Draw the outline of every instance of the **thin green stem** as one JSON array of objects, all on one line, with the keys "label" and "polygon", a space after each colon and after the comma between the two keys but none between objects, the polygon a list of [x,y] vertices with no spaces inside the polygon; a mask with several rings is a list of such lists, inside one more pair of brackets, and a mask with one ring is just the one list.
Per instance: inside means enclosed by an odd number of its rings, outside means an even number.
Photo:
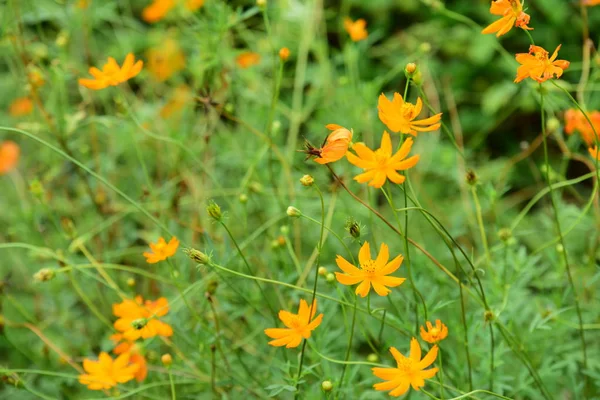
[{"label": "thin green stem", "polygon": [[[356,317],[357,305],[357,301],[358,295],[355,295],[353,311],[352,320],[349,336],[347,348],[344,361],[347,362],[349,361],[352,346]],[[342,369],[342,373],[339,382],[339,389],[337,390],[335,398],[337,399],[342,388],[344,384],[344,378],[346,370],[348,364],[344,364]]]},{"label": "thin green stem", "polygon": [[443,368],[443,360],[442,351],[440,347],[438,352],[439,356],[439,364],[438,362],[439,368],[439,373],[438,377],[440,382],[440,399],[444,400],[444,389]]},{"label": "thin green stem", "polygon": [[484,250],[485,256],[489,270],[491,270],[492,266],[491,256],[490,253],[482,214],[482,210],[475,185],[471,185],[471,191],[475,207],[477,220],[481,238],[482,244]]},{"label": "thin green stem", "polygon": [[175,386],[172,373],[171,370],[170,366],[168,369],[169,381],[170,382],[171,398],[172,400],[176,400],[176,393]]}]

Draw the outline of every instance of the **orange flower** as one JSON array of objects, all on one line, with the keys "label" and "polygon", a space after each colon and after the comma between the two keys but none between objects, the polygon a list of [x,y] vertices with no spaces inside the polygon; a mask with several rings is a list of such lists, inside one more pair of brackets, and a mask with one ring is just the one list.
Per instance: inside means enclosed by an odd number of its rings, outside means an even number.
[{"label": "orange flower", "polygon": [[344,23],[344,27],[347,32],[350,36],[351,40],[355,42],[363,40],[368,37],[368,32],[366,29],[366,22],[364,19],[360,19],[353,21],[349,18],[345,18]]},{"label": "orange flower", "polygon": [[102,67],[102,71],[95,67],[90,67],[89,72],[95,79],[79,79],[79,84],[85,87],[95,90],[103,89],[109,86],[116,86],[138,75],[141,70],[144,62],[140,60],[136,62],[132,53],[128,53],[122,67],[119,66],[114,58],[110,57],[108,58],[108,62]]},{"label": "orange flower", "polygon": [[600,134],[600,111],[595,111],[587,114],[592,124],[589,123],[585,115],[579,110],[574,109],[570,109],[565,112],[565,133],[569,135],[577,131],[579,132],[588,146],[590,146],[596,142],[596,134]]},{"label": "orange flower", "polygon": [[353,132],[337,124],[329,124],[325,127],[332,132],[327,137],[325,145],[320,149],[315,152],[320,156],[314,160],[321,165],[340,160],[347,152],[353,136]]},{"label": "orange flower", "polygon": [[164,18],[171,9],[175,7],[175,0],[154,0],[150,5],[143,9],[142,13],[142,17],[146,22],[153,23],[157,22]]},{"label": "orange flower", "polygon": [[147,263],[153,264],[165,260],[169,257],[173,256],[176,252],[180,243],[176,237],[171,238],[168,244],[161,236],[156,244],[150,243],[149,245],[153,253],[147,252],[142,253],[146,259]]},{"label": "orange flower", "polygon": [[33,101],[28,97],[22,97],[14,100],[9,107],[9,114],[16,117],[20,116],[24,116],[30,114],[33,110]]},{"label": "orange flower", "polygon": [[523,11],[523,4],[518,0],[498,0],[496,1],[492,1],[490,12],[494,15],[503,16],[501,18],[482,30],[482,34],[488,34],[495,33],[498,38],[511,30],[513,26],[521,28],[525,30],[530,30],[534,29],[527,26],[530,20],[530,16]]},{"label": "orange flower", "polygon": [[600,5],[600,0],[584,0],[583,4],[587,6],[591,6]]},{"label": "orange flower", "polygon": [[260,55],[258,53],[250,52],[243,52],[236,57],[236,62],[242,69],[246,69],[252,66],[259,64],[261,59]]},{"label": "orange flower", "polygon": [[287,61],[290,55],[290,51],[289,48],[285,47],[282,47],[279,51],[279,56],[280,60],[284,62]]},{"label": "orange flower", "polygon": [[141,351],[140,347],[134,342],[129,341],[125,341],[121,342],[123,339],[123,335],[119,333],[111,335],[110,339],[114,342],[116,346],[113,350],[113,353],[117,355],[128,353],[130,354],[130,362],[133,364],[137,364],[139,367],[134,376],[137,381],[140,382],[144,381],[146,379],[148,371],[147,366],[147,362]]},{"label": "orange flower", "polygon": [[410,386],[415,390],[419,391],[425,384],[425,380],[434,377],[438,370],[438,368],[425,369],[435,361],[438,353],[438,346],[434,345],[424,358],[421,360],[421,348],[416,338],[412,338],[410,346],[410,357],[405,357],[395,348],[391,346],[390,351],[394,358],[397,364],[397,368],[372,368],[374,375],[386,381],[374,385],[374,388],[379,391],[390,391],[389,395],[396,397],[403,395],[409,390]]},{"label": "orange flower", "polygon": [[276,339],[269,342],[270,345],[278,347],[285,346],[289,348],[297,347],[302,341],[302,339],[308,339],[311,335],[311,331],[317,328],[320,324],[324,314],[320,314],[315,318],[317,303],[315,298],[310,310],[306,301],[301,298],[298,314],[294,314],[284,310],[279,311],[279,318],[287,328],[275,328],[265,329],[264,333],[271,338]]},{"label": "orange flower", "polygon": [[148,61],[147,70],[160,82],[164,81],[180,70],[184,69],[185,65],[185,55],[181,50],[178,42],[172,39],[166,39],[160,46],[154,47],[148,50],[146,54]]},{"label": "orange flower", "polygon": [[78,8],[83,9],[87,9],[89,6],[91,2],[91,0],[78,0],[76,4]]},{"label": "orange flower", "polygon": [[393,101],[388,100],[384,94],[381,94],[378,101],[379,118],[392,132],[397,133],[410,134],[417,137],[417,132],[434,131],[440,128],[441,124],[440,122],[442,113],[437,114],[426,119],[415,121],[421,112],[423,105],[421,99],[418,97],[416,105],[404,101],[402,97],[399,93],[394,93]]},{"label": "orange flower", "polygon": [[360,282],[356,289],[356,294],[366,298],[372,286],[376,293],[381,296],[386,296],[391,292],[387,287],[396,287],[401,285],[406,279],[388,276],[397,270],[402,264],[403,258],[400,254],[389,263],[389,250],[387,245],[382,243],[380,249],[379,254],[375,260],[371,259],[370,247],[369,243],[365,241],[359,252],[358,258],[359,258],[360,269],[356,267],[339,255],[336,257],[336,264],[345,273],[334,272],[339,283],[346,285],[353,285]]},{"label": "orange flower", "polygon": [[446,338],[448,334],[448,330],[447,326],[442,323],[438,318],[435,322],[435,327],[428,321],[426,320],[427,332],[422,325],[420,328],[420,334],[422,339],[427,342],[434,344]]},{"label": "orange flower", "polygon": [[17,165],[20,155],[20,148],[15,142],[11,141],[0,142],[0,175],[6,174],[10,171]]},{"label": "orange flower", "polygon": [[548,59],[549,53],[544,48],[537,46],[531,45],[529,49],[529,53],[520,53],[516,55],[516,59],[520,65],[514,82],[517,83],[529,77],[540,83],[553,78],[556,74],[556,78],[560,78],[564,70],[569,67],[570,62],[565,60],[556,60],[561,44],[557,47],[552,56]]},{"label": "orange flower", "polygon": [[158,319],[169,312],[168,300],[162,297],[154,301],[146,300],[144,303],[142,296],[138,296],[133,300],[125,300],[121,303],[113,304],[113,314],[119,318],[114,324],[115,329],[123,334],[123,338],[129,341],[134,341],[140,338],[147,339],[158,335],[167,337],[172,336],[173,332],[172,327]]},{"label": "orange flower", "polygon": [[174,89],[172,96],[162,109],[160,111],[160,117],[166,119],[170,117],[174,114],[183,109],[185,106],[193,101],[193,96],[191,91],[189,87],[185,85],[182,85]]},{"label": "orange flower", "polygon": [[119,383],[124,383],[133,379],[135,374],[140,366],[136,364],[130,364],[130,355],[127,353],[122,354],[114,360],[105,352],[99,354],[99,361],[94,361],[86,358],[83,362],[83,368],[88,373],[79,375],[79,382],[84,385],[87,385],[88,389],[93,390],[102,390],[109,389],[115,386]]},{"label": "orange flower", "polygon": [[412,138],[408,138],[402,145],[396,154],[392,155],[392,145],[390,135],[384,131],[381,142],[381,147],[375,151],[371,150],[363,143],[355,143],[352,148],[358,156],[348,152],[346,156],[349,162],[365,170],[365,172],[354,177],[357,182],[362,183],[369,182],[369,186],[380,188],[384,185],[387,179],[397,184],[402,184],[406,178],[402,175],[398,174],[397,170],[406,170],[415,166],[419,160],[419,154],[406,159],[406,157],[412,148],[413,142]]},{"label": "orange flower", "polygon": [[186,0],[185,4],[185,8],[189,10],[190,11],[194,11],[200,8],[204,5],[204,0]]},{"label": "orange flower", "polygon": [[600,152],[597,146],[593,146],[593,147],[588,148],[588,150],[591,156],[595,159],[600,161]]}]

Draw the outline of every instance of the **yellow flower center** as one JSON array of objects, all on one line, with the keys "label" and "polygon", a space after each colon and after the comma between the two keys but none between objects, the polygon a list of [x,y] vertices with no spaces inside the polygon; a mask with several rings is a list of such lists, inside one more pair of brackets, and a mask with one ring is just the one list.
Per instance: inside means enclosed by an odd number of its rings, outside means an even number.
[{"label": "yellow flower center", "polygon": [[430,334],[433,338],[437,338],[440,333],[440,331],[436,328],[435,327],[431,329]]},{"label": "yellow flower center", "polygon": [[536,51],[534,54],[535,57],[540,61],[544,61],[544,62],[548,60],[548,55],[550,54],[546,51]]},{"label": "yellow flower center", "polygon": [[296,316],[291,320],[291,322],[290,324],[293,329],[300,330],[303,328],[304,323]]},{"label": "yellow flower center", "polygon": [[411,373],[413,368],[414,362],[411,358],[405,357],[403,358],[402,358],[400,362],[396,363],[398,364],[397,369],[405,373]]},{"label": "yellow flower center", "polygon": [[412,104],[405,101],[401,108],[401,112],[402,116],[408,120],[410,120],[414,119],[414,115],[415,105]]},{"label": "yellow flower center", "polygon": [[381,150],[382,149],[377,149],[375,152],[375,159],[378,165],[380,166],[384,166],[386,165],[389,158],[390,157]]},{"label": "yellow flower center", "polygon": [[375,260],[369,260],[368,262],[364,263],[361,264],[361,268],[370,276],[374,275],[377,269],[377,264],[376,266]]}]

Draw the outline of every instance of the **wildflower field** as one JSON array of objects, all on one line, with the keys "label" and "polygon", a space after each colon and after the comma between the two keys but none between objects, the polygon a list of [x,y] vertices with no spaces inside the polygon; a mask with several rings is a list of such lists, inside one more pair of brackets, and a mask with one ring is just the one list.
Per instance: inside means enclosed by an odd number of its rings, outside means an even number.
[{"label": "wildflower field", "polygon": [[600,53],[600,0],[3,0],[0,9],[0,399],[389,399],[600,399]]}]

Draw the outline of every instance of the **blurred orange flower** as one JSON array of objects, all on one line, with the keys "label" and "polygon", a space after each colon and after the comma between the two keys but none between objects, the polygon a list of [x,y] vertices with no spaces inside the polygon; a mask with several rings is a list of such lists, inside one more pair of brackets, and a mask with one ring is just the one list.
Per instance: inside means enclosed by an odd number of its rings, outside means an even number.
[{"label": "blurred orange flower", "polygon": [[174,89],[173,94],[169,100],[162,108],[160,111],[161,118],[167,119],[184,108],[185,106],[193,101],[193,95],[190,88],[186,85],[182,85]]},{"label": "blurred orange flower", "polygon": [[564,70],[569,67],[570,62],[565,60],[556,60],[561,44],[557,47],[552,56],[548,59],[549,53],[545,49],[539,46],[531,45],[529,49],[529,53],[520,53],[515,56],[517,61],[520,65],[517,71],[517,75],[514,82],[516,83],[520,82],[528,77],[540,83],[553,78],[556,74],[556,78],[560,78]]},{"label": "blurred orange flower", "polygon": [[527,27],[531,17],[523,11],[523,4],[518,0],[495,0],[497,1],[492,1],[490,11],[494,15],[503,16],[501,18],[482,30],[482,34],[488,34],[495,33],[498,38],[511,30],[513,26],[528,30],[533,30],[533,28]]},{"label": "blurred orange flower", "polygon": [[600,152],[597,146],[593,146],[593,147],[588,148],[588,150],[591,156],[595,159],[600,161]]},{"label": "blurred orange flower", "polygon": [[105,352],[99,354],[99,361],[94,361],[86,358],[83,362],[83,367],[86,373],[79,375],[79,382],[84,385],[87,385],[88,389],[93,390],[102,390],[109,389],[115,386],[119,383],[124,383],[133,379],[135,374],[140,366],[136,364],[130,364],[130,355],[127,353],[122,354],[114,360]]},{"label": "blurred orange flower", "polygon": [[185,8],[191,11],[194,11],[200,8],[204,5],[204,0],[186,0],[185,3]]},{"label": "blurred orange flower", "polygon": [[351,40],[355,42],[363,40],[368,37],[368,32],[366,29],[366,22],[364,19],[360,19],[353,21],[349,18],[345,18],[344,23],[344,27],[346,31],[350,36]]},{"label": "blurred orange flower", "polygon": [[587,145],[590,146],[596,142],[596,137],[594,131],[598,134],[600,134],[600,111],[594,111],[587,114],[592,124],[590,124],[584,114],[579,109],[570,109],[566,111],[564,116],[565,120],[565,133],[569,135],[573,134],[576,131],[578,131]]},{"label": "blurred orange flower", "polygon": [[389,259],[389,249],[387,245],[382,243],[380,249],[379,254],[375,260],[371,259],[370,244],[365,241],[360,250],[358,256],[360,269],[356,267],[339,255],[336,257],[336,264],[345,273],[334,272],[339,283],[346,285],[353,285],[360,282],[356,289],[356,294],[366,298],[372,286],[376,293],[381,296],[386,296],[391,292],[387,287],[396,287],[401,285],[406,279],[388,276],[397,270],[402,264],[403,258],[400,254],[390,262]]},{"label": "blurred orange flower", "polygon": [[142,17],[146,22],[153,23],[157,22],[164,18],[171,9],[175,7],[175,0],[153,0],[152,4],[144,8],[142,12]]},{"label": "blurred orange flower", "polygon": [[124,338],[122,333],[118,333],[111,335],[110,339],[114,342],[116,346],[113,350],[113,353],[117,355],[128,353],[130,354],[130,363],[139,365],[139,367],[134,376],[138,382],[142,382],[147,376],[148,371],[147,366],[147,362],[141,351],[140,347],[134,342],[129,341],[125,341],[121,342]]},{"label": "blurred orange flower", "polygon": [[133,53],[128,53],[121,68],[113,57],[109,57],[107,63],[102,67],[102,71],[95,67],[90,67],[89,72],[95,79],[79,79],[79,84],[85,87],[95,90],[100,90],[110,86],[116,86],[138,75],[143,66],[143,61],[140,60],[136,62]]},{"label": "blurred orange flower", "polygon": [[420,327],[420,335],[423,340],[429,343],[434,344],[446,338],[448,334],[448,329],[446,325],[442,323],[438,318],[435,322],[436,325],[434,326],[428,321],[426,320],[427,332],[423,326]]},{"label": "blurred orange flower", "polygon": [[418,97],[416,105],[404,101],[402,97],[399,93],[394,93],[393,101],[388,100],[384,93],[379,96],[378,104],[379,118],[391,131],[397,133],[410,134],[416,137],[418,131],[423,132],[430,131],[434,131],[440,128],[442,112],[426,119],[414,121],[421,113],[423,105],[421,99]]},{"label": "blurred orange flower", "polygon": [[135,341],[141,337],[145,339],[157,336],[161,336],[168,337],[173,335],[173,330],[171,326],[159,320],[158,318],[166,315],[169,311],[168,299],[162,297],[154,301],[147,300],[144,302],[142,296],[136,296],[135,300],[125,300],[120,303],[113,304],[113,314],[119,318],[114,323],[115,329],[123,334],[123,338],[129,341]]},{"label": "blurred orange flower", "polygon": [[584,5],[591,6],[600,5],[600,0],[584,0],[583,3]]},{"label": "blurred orange flower", "polygon": [[169,257],[173,256],[176,252],[178,248],[180,243],[178,239],[174,236],[167,244],[164,238],[160,237],[156,244],[152,243],[148,243],[152,251],[153,252],[144,252],[143,254],[146,259],[147,263],[153,264],[165,260]]},{"label": "blurred orange flower", "polygon": [[316,153],[320,156],[314,160],[321,165],[340,160],[347,152],[352,139],[353,132],[337,124],[327,124],[326,128],[332,131],[328,136],[325,144],[322,148],[317,150]]},{"label": "blurred orange flower", "polygon": [[260,55],[258,53],[250,52],[243,52],[236,57],[236,63],[243,69],[245,69],[255,65],[259,64],[261,59]]},{"label": "blurred orange flower", "polygon": [[276,339],[269,342],[270,345],[278,347],[285,346],[289,348],[297,347],[302,341],[302,339],[308,339],[311,335],[311,331],[317,328],[320,324],[323,317],[323,313],[314,318],[317,307],[317,300],[315,299],[310,309],[306,301],[301,298],[298,314],[294,314],[284,310],[279,311],[279,318],[287,328],[275,328],[265,329],[264,333],[271,338]]},{"label": "blurred orange flower", "polygon": [[390,396],[398,397],[406,393],[412,385],[413,390],[419,391],[421,387],[425,385],[425,379],[430,379],[438,372],[438,368],[425,369],[435,361],[438,353],[438,346],[434,345],[424,358],[421,360],[421,348],[416,338],[412,338],[410,345],[410,357],[405,357],[395,348],[391,346],[390,351],[397,364],[397,368],[372,368],[373,374],[387,382],[378,383],[373,386],[378,391],[389,391]]},{"label": "blurred orange flower", "polygon": [[177,41],[169,38],[164,41],[161,45],[149,49],[146,54],[148,61],[147,69],[156,79],[161,82],[171,77],[171,76],[185,67],[185,56],[180,47]]},{"label": "blurred orange flower", "polygon": [[33,110],[33,101],[28,97],[23,97],[15,99],[10,105],[9,110],[10,115],[17,117],[26,115],[30,114]]},{"label": "blurred orange flower", "polygon": [[14,141],[6,141],[0,142],[0,175],[6,174],[10,171],[17,165],[20,155],[20,148]]},{"label": "blurred orange flower", "polygon": [[357,182],[362,183],[369,182],[369,186],[380,188],[384,185],[387,179],[397,184],[401,184],[405,181],[405,177],[397,172],[399,170],[406,170],[415,166],[419,160],[419,155],[413,156],[407,159],[406,158],[412,147],[413,143],[413,139],[409,138],[404,142],[396,154],[392,155],[392,145],[389,133],[384,131],[381,141],[381,147],[375,151],[371,150],[363,143],[355,143],[352,148],[357,155],[350,152],[346,153],[349,162],[356,166],[365,170],[365,172],[358,175],[354,178]]}]

